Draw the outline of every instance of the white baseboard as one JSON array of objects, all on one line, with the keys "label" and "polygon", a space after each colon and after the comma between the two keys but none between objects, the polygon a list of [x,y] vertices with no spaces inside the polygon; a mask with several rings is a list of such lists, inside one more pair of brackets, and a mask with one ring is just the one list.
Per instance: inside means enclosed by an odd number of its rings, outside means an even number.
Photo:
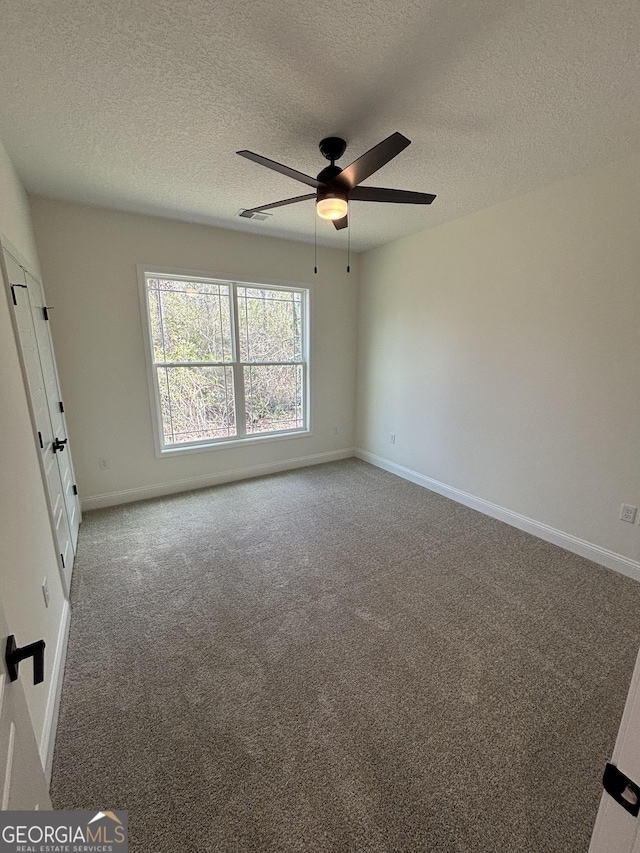
[{"label": "white baseboard", "polygon": [[51,678],[51,685],[48,697],[39,751],[47,782],[50,783],[59,712],[70,625],[70,610],[69,601],[65,599],[63,607],[55,654],[54,663]]},{"label": "white baseboard", "polygon": [[172,494],[280,472],[353,457],[354,448],[346,448],[341,450],[320,453],[292,459],[231,470],[215,474],[169,482],[82,498],[82,510],[84,511],[163,496]]},{"label": "white baseboard", "polygon": [[640,581],[640,562],[634,560],[572,535],[438,481],[364,450],[356,448],[353,454],[363,460],[437,493],[540,538],[634,579]]}]

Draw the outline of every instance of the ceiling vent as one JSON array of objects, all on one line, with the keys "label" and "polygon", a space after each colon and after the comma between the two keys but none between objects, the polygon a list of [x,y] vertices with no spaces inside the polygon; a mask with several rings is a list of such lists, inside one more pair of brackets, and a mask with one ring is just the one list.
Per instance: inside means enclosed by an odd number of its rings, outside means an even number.
[{"label": "ceiling vent", "polygon": [[236,214],[240,217],[249,219],[262,221],[268,219],[272,214],[261,212],[256,212],[249,210],[242,209]]}]

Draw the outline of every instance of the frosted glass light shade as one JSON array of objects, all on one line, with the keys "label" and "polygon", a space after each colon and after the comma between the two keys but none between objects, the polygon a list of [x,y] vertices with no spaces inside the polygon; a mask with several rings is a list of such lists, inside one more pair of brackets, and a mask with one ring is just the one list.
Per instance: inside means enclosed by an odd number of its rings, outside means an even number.
[{"label": "frosted glass light shade", "polygon": [[347,215],[348,209],[348,204],[346,199],[338,197],[326,197],[317,201],[316,207],[318,216],[324,219],[333,220],[340,219]]}]

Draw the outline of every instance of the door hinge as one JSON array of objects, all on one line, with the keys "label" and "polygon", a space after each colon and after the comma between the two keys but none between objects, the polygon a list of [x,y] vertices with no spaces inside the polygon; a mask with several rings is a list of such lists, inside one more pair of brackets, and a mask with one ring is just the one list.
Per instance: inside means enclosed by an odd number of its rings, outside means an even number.
[{"label": "door hinge", "polygon": [[76,495],[78,494],[78,490],[76,484],[73,484],[72,489],[74,495]]},{"label": "door hinge", "polygon": [[63,569],[67,567],[65,567],[65,562],[63,554],[61,552],[61,557],[62,565]]},{"label": "door hinge", "polygon": [[44,449],[44,443],[43,445],[42,435],[40,431],[38,431],[38,437],[41,449]]},{"label": "door hinge", "polygon": [[49,311],[54,309],[53,308],[52,306],[43,306],[43,311],[44,319],[45,321],[49,321]]},{"label": "door hinge", "polygon": [[62,401],[59,401],[59,408],[61,413],[64,413],[64,406]]},{"label": "door hinge", "polygon": [[17,287],[21,287],[26,289],[27,285],[16,284],[11,285],[12,300],[14,305],[17,306],[17,301],[15,293],[15,288]]},{"label": "door hinge", "polygon": [[606,792],[620,805],[634,817],[637,817],[640,811],[640,787],[614,765],[607,762],[603,777],[603,786]]}]

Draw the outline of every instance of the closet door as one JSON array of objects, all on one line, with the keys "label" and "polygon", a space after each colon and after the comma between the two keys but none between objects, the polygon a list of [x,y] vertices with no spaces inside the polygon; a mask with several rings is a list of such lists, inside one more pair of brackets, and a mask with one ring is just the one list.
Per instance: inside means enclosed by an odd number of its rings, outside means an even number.
[{"label": "closet door", "polygon": [[4,256],[10,287],[10,296],[14,307],[15,327],[20,348],[24,376],[29,399],[36,444],[40,455],[43,478],[45,482],[51,520],[60,558],[59,563],[65,591],[69,594],[80,515],[78,499],[72,479],[68,490],[73,500],[68,508],[65,484],[73,474],[64,420],[51,417],[56,408],[62,417],[55,364],[40,286],[5,249]]},{"label": "closet door", "polygon": [[70,449],[68,447],[68,437],[64,409],[55,361],[49,324],[42,286],[29,272],[25,271],[27,287],[31,304],[37,345],[40,357],[47,403],[54,439],[58,440],[57,460],[74,554],[76,549],[81,515],[79,498],[77,492]]}]

